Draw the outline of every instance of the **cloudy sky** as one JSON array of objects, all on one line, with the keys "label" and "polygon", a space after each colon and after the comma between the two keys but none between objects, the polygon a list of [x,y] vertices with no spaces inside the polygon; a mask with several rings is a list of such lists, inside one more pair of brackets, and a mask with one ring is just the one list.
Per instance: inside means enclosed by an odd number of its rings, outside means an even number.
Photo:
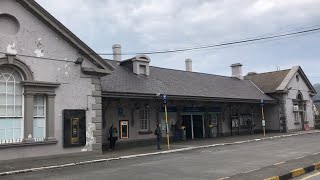
[{"label": "cloudy sky", "polygon": [[[320,0],[314,0],[120,0],[40,0],[36,0],[39,3],[98,53],[112,53],[112,44],[121,43],[123,52],[141,52],[182,48],[213,44],[278,33],[284,33],[294,30],[302,30],[308,28],[320,27]],[[253,71],[257,72],[272,71],[278,68],[285,69],[297,65],[301,65],[313,84],[320,82],[320,32],[309,34],[308,35],[261,43],[216,49],[157,55],[149,55],[152,60],[151,65],[184,70],[184,62],[187,57],[193,59],[193,71],[224,75],[231,75],[230,64],[241,62],[244,66],[244,73]],[[108,59],[112,56],[103,56]],[[129,55],[122,58],[130,58]]]}]

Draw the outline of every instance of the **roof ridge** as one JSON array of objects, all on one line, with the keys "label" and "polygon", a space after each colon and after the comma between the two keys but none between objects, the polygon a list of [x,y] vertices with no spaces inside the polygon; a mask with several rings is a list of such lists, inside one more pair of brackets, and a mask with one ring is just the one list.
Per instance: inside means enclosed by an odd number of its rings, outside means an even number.
[{"label": "roof ridge", "polygon": [[275,71],[271,71],[259,73],[253,74],[248,74],[245,76],[251,76],[264,74],[273,73],[286,71],[290,71],[292,68],[288,69],[287,69]]},{"label": "roof ridge", "polygon": [[[149,67],[161,69],[173,71],[176,71],[188,73],[201,74],[205,75],[216,76],[221,77],[234,79],[234,77],[221,75],[207,73],[201,72],[197,72],[191,71],[193,72],[183,70],[175,69],[168,68],[155,66],[149,66]],[[106,59],[104,60],[109,61],[116,62],[115,60]]]}]

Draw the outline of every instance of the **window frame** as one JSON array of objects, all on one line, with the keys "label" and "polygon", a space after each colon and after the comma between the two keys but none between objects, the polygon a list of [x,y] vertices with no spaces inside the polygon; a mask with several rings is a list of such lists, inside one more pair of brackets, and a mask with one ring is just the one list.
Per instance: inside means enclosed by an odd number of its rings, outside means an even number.
[{"label": "window frame", "polygon": [[[5,92],[0,92],[0,94],[5,94],[5,103],[0,105],[5,107],[5,115],[0,115],[0,121],[9,120],[13,121],[12,124],[13,124],[12,128],[5,128],[0,130],[4,130],[5,139],[0,139],[1,143],[4,142],[9,142],[13,143],[17,142],[21,142],[24,137],[24,107],[24,88],[22,84],[21,83],[24,79],[23,80],[23,76],[20,71],[15,68],[15,67],[11,66],[3,65],[5,66],[0,66],[0,70],[2,68],[8,68],[12,70],[12,72],[11,73],[5,72],[0,71],[0,78],[2,75],[5,81],[0,81],[5,83]],[[13,83],[13,92],[9,92],[8,89],[8,82]],[[12,129],[12,138],[7,139],[7,133],[8,129]],[[8,115],[8,106],[13,106],[13,115]],[[8,94],[13,96],[13,104],[9,104],[8,101]],[[17,105],[16,98],[16,96],[21,96],[21,104]],[[20,129],[20,134],[21,134],[19,138],[15,138],[15,133],[18,128],[18,130]],[[17,110],[16,106],[20,106],[21,110],[21,115],[17,115],[16,108]],[[21,89],[19,93],[16,92],[16,87],[18,83]],[[19,129],[16,122],[17,121],[21,121],[17,124],[21,124]],[[11,77],[13,78],[13,81],[10,81]],[[4,75],[9,75],[9,77],[8,78]],[[19,74],[19,77],[14,76]],[[20,81],[16,80],[20,78]]]},{"label": "window frame", "polygon": [[[150,127],[149,124],[149,109],[147,108],[143,109],[140,109],[139,112],[139,125],[140,131],[145,132],[149,131],[150,130],[149,127]],[[141,114],[143,111],[143,115]]]},{"label": "window frame", "polygon": [[[36,115],[34,114],[33,115],[33,137],[36,141],[37,139],[41,140],[45,138],[46,138],[46,129],[47,109],[47,96],[43,95],[36,95],[38,94],[34,95],[33,112],[34,113],[35,107],[36,109]],[[43,137],[35,137],[35,133],[34,132],[35,128],[43,128]],[[34,121],[37,119],[43,119],[44,121],[44,127],[35,127]],[[36,99],[40,97],[44,98],[43,99],[43,105],[36,104],[38,103],[38,99]],[[42,116],[38,114],[39,107],[43,107],[43,114]]]}]

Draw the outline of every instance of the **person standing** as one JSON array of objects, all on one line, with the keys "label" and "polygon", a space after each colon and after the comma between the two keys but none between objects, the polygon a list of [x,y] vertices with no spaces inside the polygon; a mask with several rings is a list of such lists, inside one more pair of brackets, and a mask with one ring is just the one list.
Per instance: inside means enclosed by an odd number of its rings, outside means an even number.
[{"label": "person standing", "polygon": [[109,131],[109,138],[108,138],[110,142],[109,150],[114,150],[116,142],[118,138],[118,131],[116,127],[114,125],[114,123],[113,123],[110,128]]},{"label": "person standing", "polygon": [[161,142],[162,136],[161,125],[162,124],[158,123],[154,133],[156,135],[156,139],[157,149],[160,150],[161,150],[160,144]]},{"label": "person standing", "polygon": [[251,136],[252,132],[252,121],[249,119],[247,119],[247,124],[248,132]]}]

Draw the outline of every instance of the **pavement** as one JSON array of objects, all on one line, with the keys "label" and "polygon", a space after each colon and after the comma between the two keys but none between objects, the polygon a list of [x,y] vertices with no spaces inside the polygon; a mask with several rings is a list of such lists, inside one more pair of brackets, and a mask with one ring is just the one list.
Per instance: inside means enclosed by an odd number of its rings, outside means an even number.
[{"label": "pavement", "polygon": [[[67,179],[102,179],[106,174],[114,179],[148,179],[217,179],[227,177],[231,179],[258,179],[265,178],[284,172],[288,169],[282,168],[281,172],[278,169],[256,173],[258,168],[263,169],[278,163],[283,162],[291,169],[286,163],[292,159],[304,156],[303,159],[309,155],[320,151],[317,140],[320,136],[319,131],[304,132],[289,134],[280,134],[278,133],[268,134],[265,139],[261,134],[210,139],[198,140],[175,143],[171,145],[171,150],[156,151],[154,146],[150,146],[118,150],[101,155],[72,157],[73,158],[62,158],[46,159],[35,161],[12,161],[0,162],[0,171],[3,175],[2,179]],[[320,155],[315,154],[307,163],[311,160],[320,160]],[[25,172],[30,172],[32,171],[38,171],[33,173],[19,174]],[[5,176],[9,174],[18,174],[13,176]],[[296,145],[301,143],[301,147]]]}]

